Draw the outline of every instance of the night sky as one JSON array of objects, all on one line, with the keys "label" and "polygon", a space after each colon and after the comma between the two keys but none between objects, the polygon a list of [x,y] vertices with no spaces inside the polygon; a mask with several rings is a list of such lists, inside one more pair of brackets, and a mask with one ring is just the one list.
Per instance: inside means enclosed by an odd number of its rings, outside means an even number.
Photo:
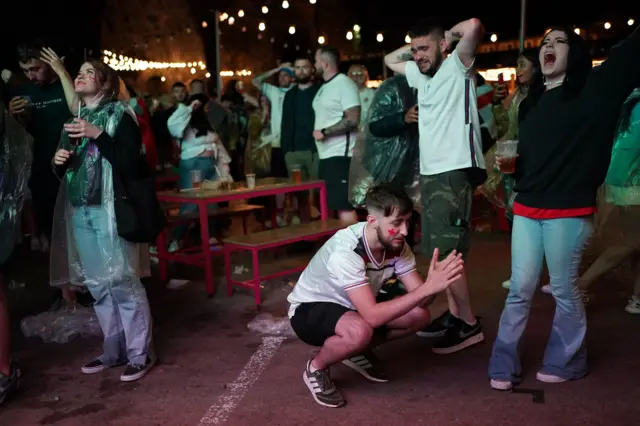
[{"label": "night sky", "polygon": [[[516,38],[519,30],[520,0],[471,1],[467,0],[447,1],[395,0],[342,0],[346,16],[363,27],[363,36],[374,41],[376,32],[385,31],[385,40],[401,41],[408,28],[422,17],[439,16],[452,23],[475,16],[482,20],[488,33],[498,33],[501,39]],[[99,46],[100,12],[105,1],[118,1],[114,0],[12,0],[3,3],[3,11],[0,15],[0,28],[2,39],[0,46],[0,66],[15,61],[14,50],[15,44],[24,37],[45,37],[55,45]],[[626,26],[626,21],[630,16],[640,23],[640,12],[636,1],[608,0],[600,3],[600,8],[590,7],[582,0],[566,0],[553,3],[529,0],[527,11],[527,34],[540,34],[546,27],[559,24],[583,26],[587,24],[610,21],[616,30],[630,31]],[[223,8],[235,6],[237,2],[230,0],[189,0],[194,10],[212,9],[217,4]],[[268,3],[271,8],[280,6],[282,0],[250,0],[257,7]],[[305,2],[309,0],[289,0],[293,8],[296,2]],[[322,2],[327,0],[317,0],[316,7],[322,7]]]}]

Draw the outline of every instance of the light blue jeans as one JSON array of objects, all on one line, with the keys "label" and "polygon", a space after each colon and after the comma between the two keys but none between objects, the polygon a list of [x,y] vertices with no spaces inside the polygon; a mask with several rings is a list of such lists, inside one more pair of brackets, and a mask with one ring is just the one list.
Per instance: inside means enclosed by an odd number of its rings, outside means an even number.
[{"label": "light blue jeans", "polygon": [[112,366],[127,363],[134,365],[145,365],[148,355],[153,358],[152,337],[152,320],[146,292],[139,278],[133,276],[109,277],[114,273],[108,269],[108,263],[113,261],[113,256],[119,249],[113,246],[119,243],[110,231],[108,214],[101,207],[79,207],[73,212],[72,219],[74,237],[87,287],[95,300],[94,308],[104,335],[103,353],[98,359],[108,366]]},{"label": "light blue jeans", "polygon": [[[180,160],[179,167],[179,189],[187,189],[193,187],[191,172],[193,170],[200,170],[202,173],[202,180],[216,181],[217,175],[214,165],[215,158],[209,157],[195,157],[184,160]],[[172,239],[178,241],[183,238],[188,228],[188,225],[177,225],[172,232]],[[180,215],[192,214],[190,213],[198,212],[198,208],[197,204],[182,204],[180,211]],[[215,234],[216,227],[217,225],[213,219],[209,219],[209,235]],[[217,207],[214,205],[209,205],[209,210],[213,210]]]},{"label": "light blue jeans", "polygon": [[518,350],[521,339],[526,327],[532,299],[537,287],[545,258],[549,270],[552,293],[557,303],[550,337],[545,351],[542,372],[567,379],[579,379],[587,374],[587,355],[584,341],[587,327],[586,315],[582,299],[575,284],[583,252],[593,231],[592,217],[586,217],[538,220],[515,215],[512,236],[512,265],[511,286],[500,321],[498,333],[489,366],[489,378],[519,383],[522,372]]}]

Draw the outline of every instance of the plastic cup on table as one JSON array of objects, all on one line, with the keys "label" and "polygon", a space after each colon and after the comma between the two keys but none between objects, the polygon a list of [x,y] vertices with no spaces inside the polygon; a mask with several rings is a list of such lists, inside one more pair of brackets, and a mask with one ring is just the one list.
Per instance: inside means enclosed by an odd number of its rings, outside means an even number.
[{"label": "plastic cup on table", "polygon": [[298,165],[293,165],[291,168],[291,177],[294,183],[298,184],[301,183],[302,179],[301,167]]},{"label": "plastic cup on table", "polygon": [[201,170],[192,170],[190,173],[192,182],[192,186],[195,190],[201,187],[203,179]]},{"label": "plastic cup on table", "polygon": [[250,189],[254,189],[256,185],[256,175],[254,174],[247,174],[246,176],[246,180],[247,188]]}]

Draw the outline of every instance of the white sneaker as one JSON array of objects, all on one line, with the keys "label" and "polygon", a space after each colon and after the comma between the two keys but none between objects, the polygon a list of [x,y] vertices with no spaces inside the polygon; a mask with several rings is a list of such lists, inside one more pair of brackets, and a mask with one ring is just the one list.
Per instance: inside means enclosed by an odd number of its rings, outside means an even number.
[{"label": "white sneaker", "polygon": [[510,289],[511,283],[509,278],[508,280],[507,280],[502,283],[502,287],[505,289]]},{"label": "white sneaker", "polygon": [[633,295],[629,300],[627,306],[625,307],[625,311],[631,314],[640,314],[640,297]]},{"label": "white sneaker", "polygon": [[537,372],[536,377],[536,379],[542,382],[547,383],[554,384],[563,383],[567,381],[568,381],[568,379],[562,378],[554,375],[541,372]]},{"label": "white sneaker", "polygon": [[549,285],[545,285],[541,287],[541,290],[543,293],[551,295],[552,293],[551,286]]},{"label": "white sneaker", "polygon": [[490,385],[492,389],[503,391],[507,391],[512,389],[514,384],[510,381],[503,380],[491,379],[490,381]]}]

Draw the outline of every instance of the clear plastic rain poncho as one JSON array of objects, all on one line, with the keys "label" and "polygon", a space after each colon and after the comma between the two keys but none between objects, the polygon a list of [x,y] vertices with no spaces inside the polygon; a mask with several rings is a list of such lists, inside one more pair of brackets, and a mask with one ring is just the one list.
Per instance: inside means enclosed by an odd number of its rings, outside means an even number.
[{"label": "clear plastic rain poncho", "polygon": [[409,87],[406,78],[400,75],[396,75],[384,81],[375,92],[371,105],[365,130],[359,133],[353,153],[350,170],[349,183],[349,202],[356,207],[364,207],[366,194],[369,188],[381,183],[394,183],[404,188],[412,199],[417,211],[420,207],[419,172],[419,150],[417,125],[406,126],[402,124],[402,131],[398,133],[394,132],[385,133],[392,136],[384,137],[376,136],[371,133],[370,125],[384,119],[397,118],[400,123],[404,123],[404,113],[416,104],[416,96],[414,90]]},{"label": "clear plastic rain poncho", "polygon": [[[52,286],[62,286],[66,285],[87,286],[107,283],[121,280],[128,277],[141,277],[150,275],[148,245],[129,242],[119,237],[114,209],[114,194],[112,166],[105,158],[101,156],[96,144],[84,137],[76,149],[74,166],[67,169],[62,177],[60,189],[55,208],[51,249],[50,282]],[[124,114],[129,114],[135,121],[135,112],[118,100],[104,103],[93,109],[82,108],[81,118],[102,129],[113,138],[117,128]],[[78,221],[79,211],[83,203],[78,201],[78,196],[83,199],[94,198],[96,193],[99,199],[89,203],[94,211],[88,220]],[[63,131],[59,148],[73,150],[67,134]],[[83,252],[79,253],[80,246]]]},{"label": "clear plastic rain poncho", "polygon": [[640,89],[636,89],[629,97],[622,108],[620,124],[613,146],[610,166],[605,181],[599,193],[599,206],[598,210],[596,234],[598,246],[602,248],[612,244],[628,244],[636,246],[640,251]]},{"label": "clear plastic rain poncho", "polygon": [[0,264],[6,262],[13,250],[15,242],[19,232],[19,219],[24,201],[26,197],[31,168],[33,139],[23,127],[12,117],[7,112],[4,104],[0,101],[0,237]]}]

